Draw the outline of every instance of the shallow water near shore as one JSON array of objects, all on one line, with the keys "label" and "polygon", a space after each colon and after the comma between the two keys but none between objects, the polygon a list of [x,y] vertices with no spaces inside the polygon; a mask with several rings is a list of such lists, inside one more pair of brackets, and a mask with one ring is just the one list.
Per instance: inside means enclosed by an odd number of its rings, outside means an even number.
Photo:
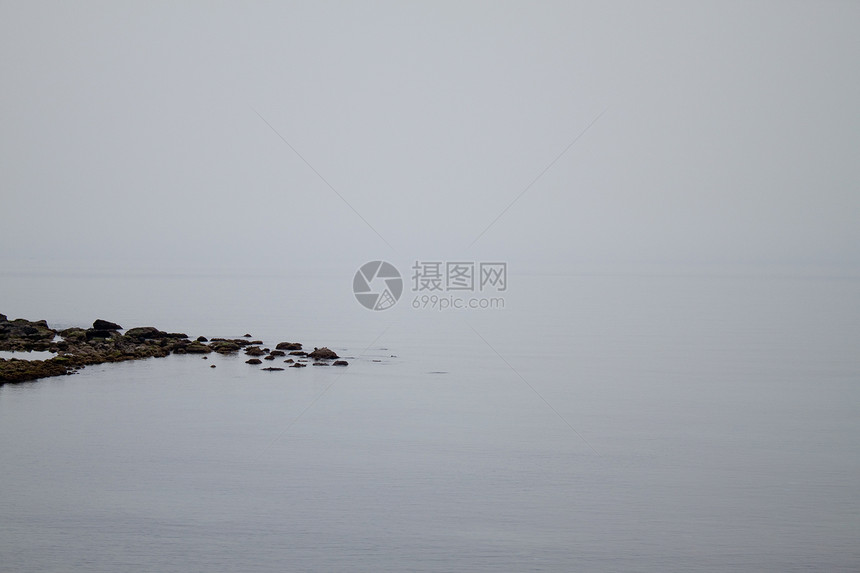
[{"label": "shallow water near shore", "polygon": [[795,272],[784,274],[696,274],[680,270],[675,273],[596,273],[512,276],[504,310],[432,312],[412,309],[406,297],[388,312],[367,312],[351,296],[349,276],[255,277],[142,276],[16,275],[3,277],[0,300],[9,318],[47,319],[51,327],[85,326],[97,318],[197,335],[235,337],[248,333],[270,345],[286,339],[332,348],[351,362],[348,368],[321,367],[265,372],[244,363],[244,356],[181,356],[88,367],[76,375],[0,387],[0,567],[10,571],[569,571],[784,571],[801,570],[856,571],[860,565],[860,444],[860,355],[860,280],[855,276]]},{"label": "shallow water near shore", "polygon": [[57,355],[49,351],[0,351],[0,358],[10,360],[8,359],[27,360],[46,360],[54,357]]}]

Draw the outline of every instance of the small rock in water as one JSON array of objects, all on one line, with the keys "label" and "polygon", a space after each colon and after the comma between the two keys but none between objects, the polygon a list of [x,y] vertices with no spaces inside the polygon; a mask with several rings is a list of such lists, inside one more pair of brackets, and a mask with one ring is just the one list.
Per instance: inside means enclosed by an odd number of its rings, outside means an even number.
[{"label": "small rock in water", "polygon": [[338,360],[333,363],[334,366],[348,366],[348,362],[344,360]]},{"label": "small rock in water", "polygon": [[247,364],[256,365],[260,364],[263,362],[262,361],[256,358],[253,358],[246,361]]},{"label": "small rock in water", "polygon": [[265,367],[267,368],[263,368],[260,370],[267,371],[283,371],[284,369],[285,368],[275,367]]},{"label": "small rock in water", "polygon": [[195,340],[198,342],[208,342],[208,339],[204,336],[200,336]]},{"label": "small rock in water", "polygon": [[307,365],[302,363],[296,362],[289,367],[294,368],[299,368],[306,367]]},{"label": "small rock in water", "polygon": [[251,338],[251,334],[247,333],[244,336],[244,337],[249,338]]},{"label": "small rock in water", "polygon": [[275,356],[270,354],[270,355],[265,356],[264,359],[265,360],[271,361],[275,359]]},{"label": "small rock in water", "polygon": [[333,351],[326,347],[318,348],[315,347],[313,352],[308,353],[309,358],[320,359],[336,359],[340,357]]},{"label": "small rock in water", "polygon": [[210,368],[216,368],[216,366],[217,365],[214,364],[210,365]]},{"label": "small rock in water", "polygon": [[294,363],[294,360],[292,359],[288,359],[283,362],[287,363]]},{"label": "small rock in water", "polygon": [[207,356],[203,356],[202,359],[204,360],[208,360],[208,357]]},{"label": "small rock in water", "polygon": [[286,342],[281,342],[276,345],[276,349],[285,350],[302,350],[302,343]]}]

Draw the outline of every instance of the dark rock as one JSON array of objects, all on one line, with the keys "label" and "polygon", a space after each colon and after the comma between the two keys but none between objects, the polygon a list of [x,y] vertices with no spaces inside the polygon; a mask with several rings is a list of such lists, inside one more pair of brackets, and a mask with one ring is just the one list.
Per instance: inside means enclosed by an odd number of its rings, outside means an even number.
[{"label": "dark rock", "polygon": [[140,340],[161,339],[166,338],[169,334],[154,327],[136,327],[126,331],[124,336]]},{"label": "dark rock", "polygon": [[121,330],[122,328],[121,326],[115,323],[100,319],[96,319],[93,324],[93,329],[98,330]]},{"label": "dark rock", "polygon": [[247,340],[239,338],[240,339],[211,338],[211,342],[230,342],[240,347],[248,346],[252,343]]},{"label": "dark rock", "polygon": [[86,338],[86,330],[79,328],[69,328],[61,331],[59,333],[64,339],[72,341]]},{"label": "dark rock", "polygon": [[208,356],[203,356],[202,358],[203,360],[207,360],[208,358]]},{"label": "dark rock", "polygon": [[334,366],[348,366],[348,362],[344,360],[338,360],[333,363]]},{"label": "dark rock", "polygon": [[105,339],[110,338],[114,336],[118,336],[117,332],[113,330],[89,329],[85,332],[87,340],[90,340],[98,338],[101,339]]},{"label": "dark rock", "polygon": [[268,367],[260,369],[263,371],[283,371],[284,369],[285,368],[275,367]]},{"label": "dark rock", "polygon": [[333,351],[326,347],[318,348],[315,347],[314,351],[310,352],[307,356],[314,359],[336,359],[340,357]]},{"label": "dark rock", "polygon": [[244,336],[244,337],[249,338],[251,338],[251,334],[247,333]]},{"label": "dark rock", "polygon": [[[67,328],[60,332],[63,340],[53,341],[58,332],[51,329],[46,321],[42,320],[32,322],[24,319],[9,320],[5,315],[0,315],[0,350],[26,351],[31,350],[49,350],[59,355],[48,360],[0,360],[0,385],[53,376],[73,374],[80,369],[90,365],[180,354],[203,354],[202,359],[209,359],[205,355],[214,351],[224,354],[234,353],[243,348],[250,357],[246,362],[256,365],[262,364],[261,356],[271,362],[276,358],[285,356],[288,349],[291,356],[284,361],[285,366],[300,368],[306,367],[308,353],[300,350],[301,343],[280,343],[278,349],[271,351],[263,347],[263,343],[249,338],[231,339],[199,337],[192,342],[184,333],[168,333],[153,327],[138,327],[127,330],[123,336],[119,325],[99,319],[91,329]],[[316,348],[312,354],[314,365],[326,366],[330,358],[338,356],[328,348]],[[345,365],[346,361],[338,361],[336,365]],[[281,369],[270,366],[269,370]]]},{"label": "dark rock", "polygon": [[276,349],[285,350],[302,350],[302,344],[293,342],[281,342],[276,345]]},{"label": "dark rock", "polygon": [[[46,321],[42,320],[33,322],[28,321],[24,319],[16,319],[12,321],[5,321],[0,324],[0,340],[9,340],[16,339],[22,346],[21,350],[26,350],[30,349],[27,344],[38,341],[49,341],[53,339],[57,332],[48,327]],[[15,348],[7,348],[11,351]]]},{"label": "dark rock", "polygon": [[184,347],[185,352],[195,354],[207,354],[212,352],[211,348],[201,343],[197,342],[193,342]]},{"label": "dark rock", "polygon": [[226,340],[218,340],[214,339],[209,345],[210,348],[216,352],[222,354],[228,354],[238,352],[241,346],[232,341]]},{"label": "dark rock", "polygon": [[0,384],[9,383],[23,382],[40,378],[69,374],[72,366],[67,361],[59,360],[53,358],[45,361],[39,360],[20,360],[12,359],[8,360],[0,359]]}]

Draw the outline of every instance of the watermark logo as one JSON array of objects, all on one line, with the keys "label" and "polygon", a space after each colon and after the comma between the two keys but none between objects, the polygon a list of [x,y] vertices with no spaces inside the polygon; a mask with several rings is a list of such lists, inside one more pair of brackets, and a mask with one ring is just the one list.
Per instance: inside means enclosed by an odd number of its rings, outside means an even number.
[{"label": "watermark logo", "polygon": [[392,264],[384,261],[371,261],[361,266],[355,274],[353,281],[353,291],[358,302],[368,309],[376,311],[386,310],[392,307],[399,300],[403,290],[403,281],[399,272]]},{"label": "watermark logo", "polygon": [[[505,309],[505,300],[502,296],[491,297],[486,295],[493,293],[504,293],[507,289],[507,262],[445,261],[416,261],[411,268],[411,290],[415,295],[411,303],[413,309],[447,310],[472,309]],[[353,280],[353,291],[360,304],[371,310],[386,310],[396,304],[403,292],[403,280],[397,269],[389,263],[382,261],[372,261],[362,266],[356,273]],[[470,292],[474,296],[463,296]]]}]

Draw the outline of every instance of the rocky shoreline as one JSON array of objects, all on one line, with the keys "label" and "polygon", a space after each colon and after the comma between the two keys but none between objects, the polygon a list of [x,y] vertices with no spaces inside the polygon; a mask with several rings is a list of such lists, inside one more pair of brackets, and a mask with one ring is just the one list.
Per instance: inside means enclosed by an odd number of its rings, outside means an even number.
[{"label": "rocky shoreline", "polygon": [[[325,347],[306,352],[298,342],[279,342],[274,349],[265,348],[261,340],[251,340],[250,333],[241,338],[207,338],[201,335],[192,341],[185,333],[169,333],[150,326],[132,328],[125,330],[118,324],[100,319],[95,320],[91,328],[69,328],[59,331],[50,328],[45,320],[31,321],[20,319],[8,320],[6,315],[0,314],[0,351],[45,351],[56,353],[54,357],[44,360],[0,359],[0,384],[25,382],[47,377],[70,375],[88,365],[167,356],[171,354],[199,354],[204,358],[212,352],[230,356],[242,352],[250,357],[246,362],[253,365],[280,359],[290,367],[299,368],[307,366],[309,359],[316,366],[348,366],[335,352]],[[260,370],[276,371],[285,369],[271,366]]]}]

